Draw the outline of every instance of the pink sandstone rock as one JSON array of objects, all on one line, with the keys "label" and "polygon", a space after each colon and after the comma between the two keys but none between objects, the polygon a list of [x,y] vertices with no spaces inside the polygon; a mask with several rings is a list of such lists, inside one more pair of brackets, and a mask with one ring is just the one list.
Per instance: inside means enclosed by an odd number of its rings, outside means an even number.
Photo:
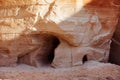
[{"label": "pink sandstone rock", "polygon": [[112,63],[120,65],[120,18],[119,16],[119,21],[117,25],[117,27],[112,38],[111,49],[110,50],[109,61]]},{"label": "pink sandstone rock", "polygon": [[99,0],[11,0],[0,0],[0,66],[13,66],[17,64],[24,63],[30,65],[40,67],[38,66],[50,65],[54,67],[69,67],[81,65],[86,61],[92,60],[106,62],[108,59],[111,40],[114,31],[115,31],[118,18],[119,4],[115,4],[117,0],[105,0],[107,1],[102,0],[98,1]]}]

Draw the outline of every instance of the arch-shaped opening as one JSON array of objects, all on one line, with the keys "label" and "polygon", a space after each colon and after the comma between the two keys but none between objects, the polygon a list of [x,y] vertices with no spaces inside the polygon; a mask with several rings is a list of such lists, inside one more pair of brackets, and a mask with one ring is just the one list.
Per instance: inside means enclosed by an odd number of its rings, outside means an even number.
[{"label": "arch-shaped opening", "polygon": [[87,55],[84,55],[82,59],[82,61],[83,65],[87,60],[88,62],[88,58]]},{"label": "arch-shaped opening", "polygon": [[38,62],[44,65],[48,65],[51,64],[55,56],[55,52],[54,54],[55,50],[56,47],[57,49],[57,47],[60,43],[59,39],[55,36],[48,34],[44,34],[40,35],[44,37],[42,37],[44,41],[43,44],[42,49],[41,47],[42,50],[42,54],[40,50],[40,53],[37,54],[36,58]]},{"label": "arch-shaped opening", "polygon": [[50,65],[52,62],[55,56],[55,49],[60,43],[59,39],[55,36],[50,34],[43,33],[39,34],[33,34],[29,37],[34,40],[33,41],[31,44],[35,44],[33,45],[37,46],[37,49],[32,50],[31,52],[27,53],[24,55],[19,57],[18,59],[18,63],[23,63],[34,66],[43,66]]}]

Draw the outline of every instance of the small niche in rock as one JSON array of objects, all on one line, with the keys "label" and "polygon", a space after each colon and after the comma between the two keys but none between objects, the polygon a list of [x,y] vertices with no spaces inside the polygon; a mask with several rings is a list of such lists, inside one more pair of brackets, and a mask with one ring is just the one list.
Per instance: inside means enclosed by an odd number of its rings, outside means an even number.
[{"label": "small niche in rock", "polygon": [[55,36],[48,34],[35,34],[30,38],[34,38],[33,39],[37,44],[38,42],[37,46],[39,46],[35,49],[31,51],[25,55],[24,56],[20,56],[18,59],[18,63],[21,63],[24,64],[22,63],[30,65],[37,67],[42,66],[47,66],[51,64],[55,56],[54,53],[56,48],[60,43],[59,39]]},{"label": "small niche in rock", "polygon": [[84,55],[82,59],[82,61],[83,65],[86,61],[88,61],[87,55]]}]

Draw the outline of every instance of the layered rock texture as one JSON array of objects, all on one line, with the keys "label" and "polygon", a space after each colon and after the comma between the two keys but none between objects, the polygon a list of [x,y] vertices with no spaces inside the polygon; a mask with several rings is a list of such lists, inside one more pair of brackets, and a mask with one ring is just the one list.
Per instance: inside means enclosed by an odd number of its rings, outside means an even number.
[{"label": "layered rock texture", "polygon": [[0,0],[0,66],[14,66],[21,63],[39,67],[42,66],[50,65],[54,67],[70,67],[80,65],[84,63],[85,61],[92,60],[106,62],[108,59],[111,40],[114,30],[115,32],[117,21],[118,23],[118,12],[119,4],[117,4],[116,0],[105,0],[107,1],[102,0],[98,1],[99,0]]}]

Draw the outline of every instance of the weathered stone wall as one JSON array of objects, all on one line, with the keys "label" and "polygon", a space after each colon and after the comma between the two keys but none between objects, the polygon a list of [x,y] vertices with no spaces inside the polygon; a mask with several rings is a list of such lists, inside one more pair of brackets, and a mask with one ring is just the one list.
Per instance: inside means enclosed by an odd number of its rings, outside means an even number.
[{"label": "weathered stone wall", "polygon": [[115,0],[105,0],[107,1],[102,0],[98,1],[99,0],[11,0],[1,0],[0,3],[0,58],[0,66],[12,66],[17,64],[18,63],[24,63],[35,66],[41,66],[44,62],[49,64],[43,64],[45,65],[51,65],[51,63],[53,67],[67,67],[79,65],[83,64],[84,60],[83,58],[86,56],[86,60],[91,60],[102,61],[106,62],[108,59],[111,40],[110,40],[116,27],[116,26],[118,19],[118,4],[116,4]]},{"label": "weathered stone wall", "polygon": [[120,12],[119,14],[119,18],[116,30],[115,30],[112,40],[111,47],[110,51],[109,62],[120,65]]}]

